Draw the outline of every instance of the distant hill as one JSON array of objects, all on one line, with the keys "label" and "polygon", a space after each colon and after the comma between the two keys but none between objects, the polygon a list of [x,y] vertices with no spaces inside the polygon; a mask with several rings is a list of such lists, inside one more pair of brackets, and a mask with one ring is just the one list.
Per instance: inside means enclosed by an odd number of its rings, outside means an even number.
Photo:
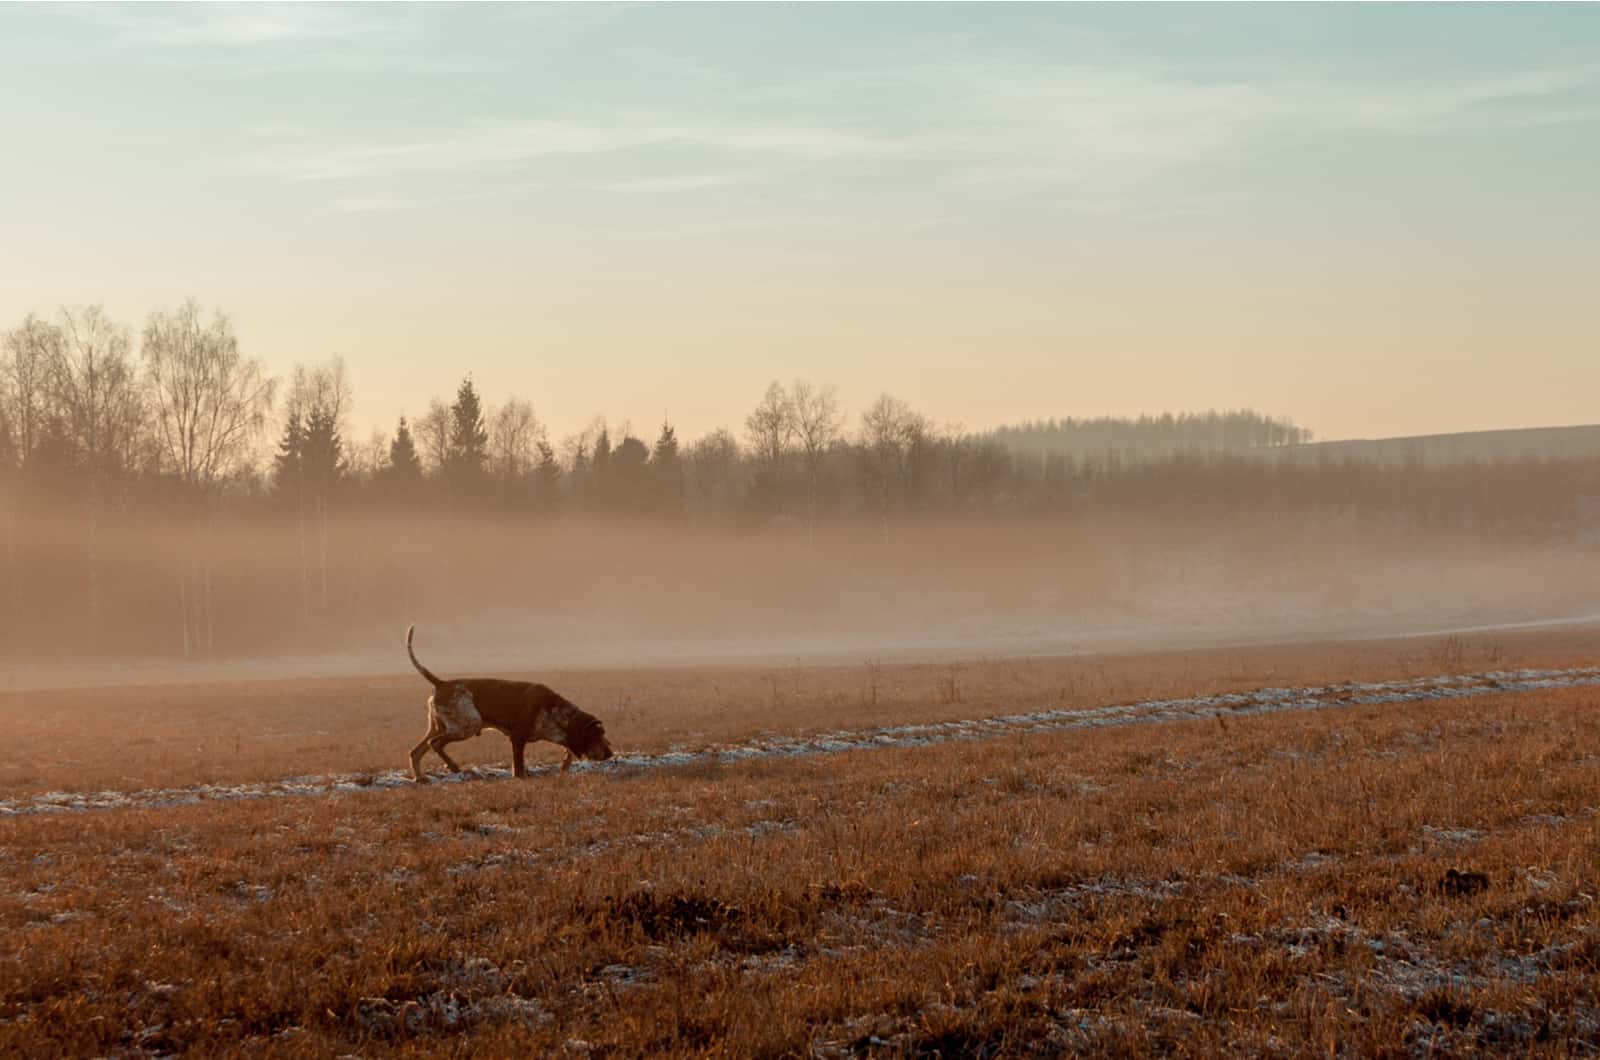
[{"label": "distant hill", "polygon": [[1576,459],[1600,457],[1600,425],[1491,430],[1373,439],[1357,439],[1307,443],[1271,450],[1272,456],[1297,462],[1353,461],[1395,465],[1416,464],[1434,466],[1476,461],[1497,462],[1531,459]]},{"label": "distant hill", "polygon": [[1274,418],[1247,409],[1239,411],[1149,415],[1132,418],[1105,417],[1084,419],[1066,418],[1027,422],[995,428],[985,437],[1020,455],[1096,456],[1109,453],[1153,459],[1179,452],[1210,452],[1273,448],[1309,441],[1312,432],[1285,418]]},{"label": "distant hill", "polygon": [[1256,455],[1297,463],[1354,462],[1399,465],[1439,466],[1469,462],[1501,462],[1531,459],[1600,459],[1600,425],[1491,430],[1369,439],[1309,441],[1313,433],[1288,419],[1242,410],[1193,414],[1146,415],[1135,418],[1052,419],[1005,426],[990,431],[985,437],[1017,454],[1032,457],[1047,455],[1086,459],[1112,454],[1137,461],[1157,460],[1176,453],[1232,453]]}]

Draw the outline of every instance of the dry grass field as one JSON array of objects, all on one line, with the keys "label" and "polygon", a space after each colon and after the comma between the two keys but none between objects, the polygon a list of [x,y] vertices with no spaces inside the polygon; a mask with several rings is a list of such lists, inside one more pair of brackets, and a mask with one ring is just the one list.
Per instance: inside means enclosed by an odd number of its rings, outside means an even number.
[{"label": "dry grass field", "polygon": [[[1088,659],[978,660],[899,667],[542,674],[605,719],[620,751],[657,754],[652,767],[623,763],[530,779],[0,816],[0,1055],[654,1055],[811,1056],[1588,1054],[1600,1048],[1600,686],[1557,687],[1323,709],[1215,716],[724,762],[665,753],[783,734],[830,732],[1256,689],[1596,662],[1594,635],[1579,632]],[[392,770],[421,731],[424,684],[397,665],[396,677],[87,690],[0,698],[9,743],[0,796],[242,783],[300,774]],[[505,741],[491,734],[465,746],[469,761],[504,763]]]}]

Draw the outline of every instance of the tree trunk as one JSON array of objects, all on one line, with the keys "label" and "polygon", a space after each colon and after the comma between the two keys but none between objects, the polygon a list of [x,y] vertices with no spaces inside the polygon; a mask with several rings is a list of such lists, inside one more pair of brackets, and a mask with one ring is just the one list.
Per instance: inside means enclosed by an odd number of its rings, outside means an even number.
[{"label": "tree trunk", "polygon": [[214,616],[213,569],[209,548],[208,553],[202,560],[203,592],[205,603],[205,653],[208,658],[214,656]]},{"label": "tree trunk", "polygon": [[215,496],[207,496],[204,502],[206,506],[205,518],[206,530],[206,540],[203,554],[206,627],[205,632],[205,649],[208,657],[214,655],[215,614],[214,577],[217,534],[217,507],[220,502]]},{"label": "tree trunk", "polygon": [[20,559],[21,511],[25,503],[23,482],[20,473],[14,481],[14,489],[7,513],[7,569],[8,599],[10,614],[7,642],[14,645],[25,629],[23,621],[24,592]]},{"label": "tree trunk", "polygon": [[320,608],[325,622],[328,610],[328,524],[327,497],[325,489],[318,498],[319,539]]},{"label": "tree trunk", "polygon": [[90,655],[97,653],[99,645],[98,636],[100,628],[101,612],[99,558],[100,487],[97,474],[91,478],[88,521],[89,529],[87,552],[88,580],[88,620],[87,639]]},{"label": "tree trunk", "polygon": [[817,473],[814,465],[810,471],[808,483],[808,550],[815,552],[815,533],[817,506]]},{"label": "tree trunk", "polygon": [[309,632],[309,576],[306,531],[305,490],[303,471],[297,473],[299,499],[298,512],[299,577],[302,619],[302,637]]},{"label": "tree trunk", "polygon": [[192,657],[192,645],[190,635],[190,610],[187,563],[186,558],[180,556],[177,567],[179,596],[182,656],[186,661]]}]

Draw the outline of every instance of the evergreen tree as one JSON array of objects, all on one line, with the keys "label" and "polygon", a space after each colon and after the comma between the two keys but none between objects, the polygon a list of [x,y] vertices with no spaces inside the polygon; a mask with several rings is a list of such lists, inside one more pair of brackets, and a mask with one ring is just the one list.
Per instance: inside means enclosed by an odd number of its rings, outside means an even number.
[{"label": "evergreen tree", "polygon": [[612,449],[607,428],[602,425],[596,438],[590,464],[591,470],[591,480],[590,491],[592,503],[600,507],[607,507],[611,505],[615,496],[610,471]]},{"label": "evergreen tree", "polygon": [[[562,470],[555,453],[547,440],[541,439],[537,443],[538,460],[534,472],[534,494],[536,503],[542,510],[553,510],[559,506]],[[581,460],[586,459],[581,452],[577,456]]]},{"label": "evergreen tree", "polygon": [[450,432],[446,469],[449,477],[455,485],[469,489],[474,488],[483,477],[488,456],[488,435],[483,415],[481,402],[469,375],[459,386],[456,400],[450,408]]},{"label": "evergreen tree", "polygon": [[283,434],[274,457],[273,478],[275,489],[281,494],[300,488],[305,440],[305,430],[299,411],[294,411],[287,418]]},{"label": "evergreen tree", "polygon": [[0,404],[0,471],[9,471],[19,463],[19,449],[15,442],[15,432],[12,427],[7,409],[4,404]]},{"label": "evergreen tree", "polygon": [[679,454],[679,446],[674,429],[668,422],[664,421],[652,454],[652,459],[660,463],[676,464]]},{"label": "evergreen tree", "polygon": [[684,494],[684,476],[678,441],[673,427],[664,421],[651,457],[650,466],[656,505],[659,511],[668,514],[678,514],[682,513]]},{"label": "evergreen tree", "polygon": [[314,485],[319,492],[323,492],[342,478],[346,468],[343,440],[338,424],[336,410],[319,404],[312,408],[306,419],[302,438],[301,465],[308,483]]},{"label": "evergreen tree", "polygon": [[414,483],[420,481],[422,474],[422,465],[406,417],[400,416],[395,436],[389,448],[389,465],[385,472],[395,483]]},{"label": "evergreen tree", "polygon": [[615,508],[630,511],[644,511],[651,507],[649,463],[650,449],[639,439],[630,435],[624,438],[610,454],[607,476],[607,491]]}]

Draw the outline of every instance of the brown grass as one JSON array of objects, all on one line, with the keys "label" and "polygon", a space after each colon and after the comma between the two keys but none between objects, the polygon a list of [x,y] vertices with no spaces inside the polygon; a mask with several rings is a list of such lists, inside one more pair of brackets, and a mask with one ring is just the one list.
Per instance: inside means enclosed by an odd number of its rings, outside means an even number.
[{"label": "brown grass", "polygon": [[[1600,690],[1588,689],[1063,733],[796,760],[646,771],[593,771],[557,779],[0,820],[0,1054],[38,1055],[195,1051],[210,1055],[817,1055],[1292,1054],[1413,1055],[1445,1050],[1588,1055],[1600,1048]],[[989,663],[962,669],[963,708],[999,696]],[[1247,676],[1191,673],[1187,692]],[[923,673],[936,715],[943,669]],[[1487,885],[1445,883],[1452,868]]]},{"label": "brown grass", "polygon": [[[1503,634],[1060,658],[981,658],[931,663],[565,671],[501,675],[545,681],[603,719],[618,750],[655,751],[674,746],[699,747],[773,731],[804,732],[989,716],[1042,709],[1090,707],[1155,698],[1348,680],[1374,680],[1515,666],[1557,667],[1590,664],[1600,655],[1600,638],[1593,632]],[[0,797],[58,790],[116,790],[259,781],[306,773],[370,772],[406,766],[406,753],[426,729],[426,684],[411,670],[397,646],[394,672],[384,676],[0,692],[0,729],[6,733],[7,753],[0,761]],[[509,744],[496,734],[451,747],[463,763],[509,762]],[[423,657],[443,675],[460,675],[447,659]],[[560,755],[543,746],[546,760]]]}]

